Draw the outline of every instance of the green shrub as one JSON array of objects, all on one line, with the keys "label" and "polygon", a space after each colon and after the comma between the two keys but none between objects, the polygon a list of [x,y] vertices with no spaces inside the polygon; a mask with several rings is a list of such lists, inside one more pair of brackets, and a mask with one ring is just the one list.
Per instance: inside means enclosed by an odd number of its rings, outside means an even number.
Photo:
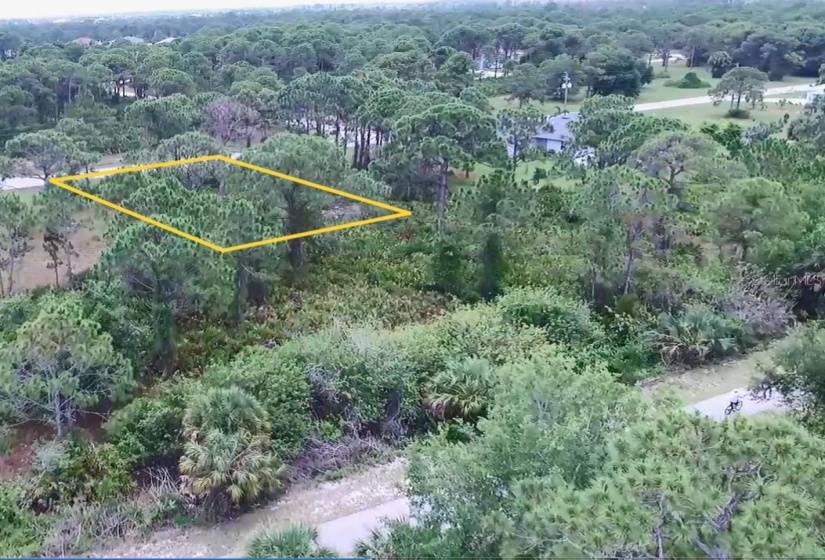
[{"label": "green shrub", "polygon": [[190,378],[178,378],[160,383],[153,388],[152,394],[140,397],[115,412],[104,425],[108,441],[116,446],[122,455],[134,469],[157,463],[168,465],[172,463],[176,464],[183,447],[182,423],[185,409],[192,396],[201,390],[201,382]]},{"label": "green shrub", "polygon": [[58,506],[76,502],[93,503],[114,500],[131,492],[134,487],[128,464],[115,446],[107,443],[96,445],[79,436],[73,436],[65,439],[47,442],[38,447],[33,467],[33,474],[26,498],[31,507],[39,511],[48,511]]},{"label": "green shrub", "polygon": [[38,310],[38,305],[34,298],[27,294],[22,294],[4,298],[0,298],[0,341],[13,339],[16,335],[17,328],[21,326],[35,316]]},{"label": "green shrub", "polygon": [[184,485],[202,500],[209,514],[224,515],[237,506],[252,503],[269,492],[280,488],[280,479],[284,471],[283,464],[271,447],[271,429],[266,411],[256,399],[239,388],[212,388],[193,396],[183,420],[186,443],[179,467]]},{"label": "green shrub", "polygon": [[450,420],[456,418],[473,422],[484,416],[492,400],[493,372],[490,364],[487,360],[469,357],[448,362],[444,370],[435,375],[425,387],[426,398],[425,402],[431,413],[440,420]]},{"label": "green shrub", "polygon": [[421,318],[439,314],[443,309],[454,307],[454,300],[451,296],[434,292],[422,292],[412,288],[398,288],[391,291],[383,287],[357,283],[353,285],[351,276],[344,289],[339,285],[331,285],[322,290],[302,294],[299,303],[291,298],[279,303],[278,316],[274,319],[285,331],[293,335],[311,333],[325,328],[335,320],[373,323],[389,328],[421,320]]},{"label": "green shrub", "polygon": [[250,558],[335,558],[339,555],[334,551],[317,545],[318,533],[314,527],[299,525],[294,525],[281,530],[265,528],[256,531],[247,543],[245,557]]},{"label": "green shrub", "polygon": [[563,295],[550,288],[518,288],[510,291],[498,299],[498,305],[505,317],[514,322],[541,328],[545,331],[549,340],[556,343],[583,344],[603,338],[601,327],[592,319],[590,310],[586,303]]},{"label": "green shrub", "polygon": [[462,244],[449,241],[443,241],[437,244],[431,261],[432,289],[447,294],[451,294],[461,298],[466,298],[470,291],[470,284],[467,278],[467,266],[468,256],[464,253]]},{"label": "green shrub", "polygon": [[673,87],[683,89],[707,89],[711,87],[711,84],[700,79],[695,72],[689,72],[681,79],[668,81],[665,85],[668,87]]},{"label": "green shrub", "polygon": [[268,413],[271,427],[272,445],[283,458],[287,459],[295,456],[300,449],[312,425],[312,418],[310,412],[310,387],[302,365],[295,359],[284,359],[286,354],[260,347],[250,347],[243,350],[228,366],[214,366],[207,369],[204,380],[208,385],[218,387],[238,387],[256,398]]},{"label": "green shrub", "polygon": [[603,347],[601,353],[606,362],[610,371],[615,374],[617,379],[623,383],[633,385],[639,381],[657,373],[658,356],[653,344],[651,334],[646,333],[627,340],[623,344],[616,346],[608,345]]},{"label": "green shrub", "polygon": [[280,329],[274,329],[269,325],[263,326],[249,323],[238,329],[231,329],[222,324],[210,324],[206,323],[186,332],[177,344],[177,355],[179,368],[184,371],[191,372],[201,371],[210,364],[219,363],[226,363],[246,347],[281,334]]},{"label": "green shrub", "polygon": [[50,520],[49,516],[38,516],[28,508],[24,507],[26,488],[20,481],[4,481],[0,486],[0,550],[3,556],[10,557],[31,557],[36,556],[41,552],[46,531]]},{"label": "green shrub", "polygon": [[316,334],[291,341],[277,351],[277,359],[299,363],[308,377],[312,391],[314,412],[320,418],[341,418],[356,411],[359,421],[366,424],[379,423],[396,414],[401,421],[409,421],[418,416],[421,410],[418,384],[414,364],[398,353],[396,345],[389,339],[387,331],[368,327],[352,327],[343,326],[329,328]]},{"label": "green shrub", "polygon": [[670,79],[671,75],[665,70],[661,70],[654,73],[654,79]]},{"label": "green shrub", "polygon": [[743,109],[739,108],[740,109],[729,109],[725,114],[725,118],[734,119],[740,119],[742,120],[750,118],[750,113],[747,109]]},{"label": "green shrub", "polygon": [[161,397],[140,397],[114,413],[104,426],[109,440],[133,467],[138,468],[157,462],[162,463],[176,462],[183,448],[182,423],[184,408],[175,406],[168,398]]},{"label": "green shrub", "polygon": [[494,366],[530,355],[547,342],[545,333],[541,329],[508,321],[494,304],[461,307],[429,324],[410,325],[389,334],[399,353],[412,363],[421,382],[442,371],[450,360],[465,357],[475,357],[488,360]]}]

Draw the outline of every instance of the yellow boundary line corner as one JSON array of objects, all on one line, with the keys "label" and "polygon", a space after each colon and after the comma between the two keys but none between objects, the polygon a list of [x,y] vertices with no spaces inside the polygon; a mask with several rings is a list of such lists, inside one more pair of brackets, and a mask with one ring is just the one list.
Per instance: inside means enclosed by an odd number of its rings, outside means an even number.
[{"label": "yellow boundary line corner", "polygon": [[[53,178],[48,179],[50,183],[92,201],[204,246],[221,253],[226,253],[327,233],[410,216],[410,211],[364,197],[336,189],[218,154],[149,164],[122,167],[121,168]],[[392,214],[331,226],[294,234],[287,235],[226,247],[215,244],[208,241],[96,196],[68,184],[68,181],[73,181],[188,164],[216,160],[221,161],[296,183],[392,212]]]}]

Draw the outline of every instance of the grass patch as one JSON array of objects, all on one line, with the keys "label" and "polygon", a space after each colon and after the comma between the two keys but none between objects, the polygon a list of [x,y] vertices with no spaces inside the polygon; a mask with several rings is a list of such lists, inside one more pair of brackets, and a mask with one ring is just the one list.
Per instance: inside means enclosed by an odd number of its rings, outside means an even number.
[{"label": "grass patch", "polygon": [[[681,63],[671,63],[668,69],[669,78],[662,78],[654,79],[652,83],[644,86],[635,103],[648,103],[706,96],[707,89],[682,89],[665,85],[670,81],[679,81],[689,72],[694,72],[700,80],[710,83],[713,88],[720,80],[712,78],[709,71],[705,67],[690,68]],[[805,84],[811,83],[811,78],[788,76],[782,81],[772,81],[766,83],[766,89]],[[508,101],[505,95],[490,98],[490,103],[496,113],[505,108],[518,108],[518,101]],[[557,101],[550,101],[545,103],[533,102],[529,104],[536,107],[541,111],[552,115],[557,107],[561,108],[564,103]],[[572,112],[577,111],[580,107],[583,100],[583,94],[569,100],[567,108]],[[656,72],[663,70],[660,63],[654,60],[653,67]],[[790,99],[795,95],[804,98],[806,94],[788,94],[782,96]]]},{"label": "grass patch", "polygon": [[21,198],[23,202],[29,205],[34,204],[35,199],[37,195],[42,191],[42,187],[33,187],[35,188],[20,189],[6,190],[0,191],[0,196],[4,196],[13,194],[17,194]]},{"label": "grass patch", "polygon": [[793,119],[801,110],[801,105],[788,105],[781,109],[776,102],[768,102],[765,109],[750,109],[750,119],[726,119],[725,115],[729,108],[729,102],[714,107],[711,103],[668,108],[648,112],[661,117],[667,117],[680,119],[697,128],[706,122],[715,122],[724,121],[733,122],[746,127],[762,123],[774,122],[783,118],[786,113]]}]

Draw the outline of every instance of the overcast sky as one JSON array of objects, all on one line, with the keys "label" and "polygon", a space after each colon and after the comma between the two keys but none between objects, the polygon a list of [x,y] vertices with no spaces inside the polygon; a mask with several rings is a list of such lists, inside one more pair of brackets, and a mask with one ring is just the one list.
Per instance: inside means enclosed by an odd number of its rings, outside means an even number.
[{"label": "overcast sky", "polygon": [[327,4],[392,4],[411,3],[416,0],[141,0],[136,2],[131,0],[24,0],[0,0],[0,19],[31,18],[48,18],[73,15],[100,15],[120,13],[162,11],[193,11],[205,9],[219,9],[265,7],[281,7],[298,5]]}]

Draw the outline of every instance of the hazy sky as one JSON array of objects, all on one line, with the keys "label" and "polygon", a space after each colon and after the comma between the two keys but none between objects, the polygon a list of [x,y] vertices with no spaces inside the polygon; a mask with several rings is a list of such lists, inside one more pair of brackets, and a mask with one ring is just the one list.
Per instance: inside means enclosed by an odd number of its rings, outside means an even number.
[{"label": "hazy sky", "polygon": [[27,18],[47,18],[72,15],[90,15],[138,12],[242,8],[265,7],[280,7],[298,5],[327,4],[390,4],[411,3],[416,0],[140,0],[136,2],[131,0],[8,0],[0,0],[0,19]]}]

